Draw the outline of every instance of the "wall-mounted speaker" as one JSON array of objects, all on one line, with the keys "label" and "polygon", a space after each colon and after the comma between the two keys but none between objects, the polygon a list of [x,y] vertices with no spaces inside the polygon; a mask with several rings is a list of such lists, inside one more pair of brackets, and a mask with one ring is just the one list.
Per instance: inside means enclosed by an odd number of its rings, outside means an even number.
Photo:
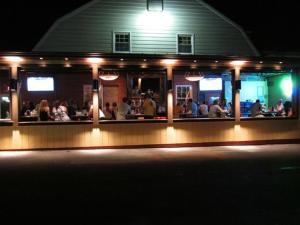
[{"label": "wall-mounted speaker", "polygon": [[11,79],[10,82],[10,90],[12,91],[16,91],[17,89],[18,84],[18,80],[16,79]]},{"label": "wall-mounted speaker", "polygon": [[241,88],[241,80],[236,80],[235,83],[235,88],[236,90],[240,90]]},{"label": "wall-mounted speaker", "polygon": [[93,91],[98,91],[99,87],[99,81],[97,80],[93,80]]},{"label": "wall-mounted speaker", "polygon": [[167,83],[167,88],[168,90],[172,90],[173,88],[173,81],[172,80],[168,80]]}]

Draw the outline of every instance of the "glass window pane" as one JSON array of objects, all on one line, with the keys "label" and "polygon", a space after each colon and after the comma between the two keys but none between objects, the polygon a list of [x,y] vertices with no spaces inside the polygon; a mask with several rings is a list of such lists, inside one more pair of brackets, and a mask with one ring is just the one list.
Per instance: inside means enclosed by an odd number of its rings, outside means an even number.
[{"label": "glass window pane", "polygon": [[90,70],[76,70],[71,67],[57,70],[55,69],[39,69],[20,71],[20,80],[22,85],[20,91],[21,106],[19,114],[20,121],[69,121],[86,120],[90,119],[88,114],[92,103],[92,76]]},{"label": "glass window pane", "polygon": [[274,72],[251,73],[251,72],[241,74],[241,89],[240,93],[241,115],[243,117],[267,118],[286,117],[291,117],[295,116],[296,106],[296,102],[293,95],[293,74],[289,72],[278,72],[274,71]]},{"label": "glass window pane", "polygon": [[11,118],[11,114],[10,110],[11,106],[11,99],[9,85],[10,81],[9,70],[0,69],[0,120],[3,119],[9,119]]}]

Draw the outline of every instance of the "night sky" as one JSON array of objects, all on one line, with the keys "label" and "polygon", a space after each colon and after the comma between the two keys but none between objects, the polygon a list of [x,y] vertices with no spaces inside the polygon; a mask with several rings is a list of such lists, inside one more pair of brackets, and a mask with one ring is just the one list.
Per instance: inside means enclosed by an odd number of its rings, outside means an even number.
[{"label": "night sky", "polygon": [[[261,51],[277,51],[300,52],[300,35],[298,30],[300,26],[300,3],[295,0],[234,0],[206,0],[206,2],[237,23],[244,29],[257,48]],[[42,1],[26,0],[21,1],[11,0],[6,3],[1,2],[0,15],[0,23],[1,27],[0,40],[0,51],[30,51],[42,36],[57,19],[89,1],[87,0],[66,1],[62,0],[46,0]]]}]

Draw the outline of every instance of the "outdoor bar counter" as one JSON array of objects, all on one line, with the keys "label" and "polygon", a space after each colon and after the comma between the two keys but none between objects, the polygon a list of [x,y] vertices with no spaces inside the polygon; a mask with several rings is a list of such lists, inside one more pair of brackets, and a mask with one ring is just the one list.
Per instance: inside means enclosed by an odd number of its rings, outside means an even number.
[{"label": "outdoor bar counter", "polygon": [[[18,92],[11,87],[11,120],[0,120],[0,150],[19,150],[68,149],[109,148],[156,147],[206,146],[213,145],[231,145],[277,143],[300,143],[300,126],[298,104],[299,97],[298,61],[285,59],[287,69],[293,68],[295,85],[293,95],[294,111],[293,117],[284,117],[246,118],[242,116],[240,104],[234,104],[232,109],[235,115],[230,118],[174,118],[173,114],[174,100],[174,86],[167,89],[167,114],[166,119],[139,119],[115,121],[111,120],[95,120],[62,122],[50,121],[19,121],[19,107]],[[10,80],[17,80],[20,68],[25,68],[29,65],[39,68],[39,59],[42,55],[29,55],[24,53],[17,55],[25,60],[17,63],[0,60],[0,65],[11,69]],[[165,68],[168,82],[173,81],[173,72],[177,67],[181,69],[193,65],[193,57],[171,58],[177,60],[177,64],[163,64],[163,59],[154,55],[149,66],[160,66]],[[217,58],[224,61],[220,67],[226,67],[232,72],[233,84],[238,83],[240,72],[243,67],[230,64],[234,59],[230,58],[224,59]],[[73,65],[79,64],[94,68],[91,72],[94,80],[98,75],[98,69],[104,65],[87,64],[84,56],[78,56],[67,62]],[[49,66],[54,65],[64,64],[66,60],[60,55],[50,56],[47,62]],[[102,56],[107,65],[117,67],[120,63],[118,59]],[[239,88],[233,85],[233,98],[238,102],[240,97]],[[127,59],[127,66],[140,66],[137,62],[141,58]],[[244,59],[249,62],[246,69],[254,68],[259,59]],[[197,66],[210,67],[212,59],[202,59],[203,63]],[[98,92],[93,92],[93,105],[98,108]],[[265,68],[271,68],[279,59],[270,59]],[[94,112],[94,118],[98,118],[98,112]]]},{"label": "outdoor bar counter", "polygon": [[68,149],[91,148],[142,147],[165,147],[170,146],[175,147],[186,146],[225,145],[229,145],[253,143],[290,143],[299,142],[300,132],[300,124],[298,120],[267,120],[259,121],[244,121],[237,123],[234,121],[217,121],[204,123],[200,122],[185,122],[169,124],[165,123],[158,123],[113,124],[108,124],[94,125],[90,124],[66,125],[46,125],[24,126],[12,127],[14,126],[0,127],[1,139],[0,145],[1,150],[34,149]]}]

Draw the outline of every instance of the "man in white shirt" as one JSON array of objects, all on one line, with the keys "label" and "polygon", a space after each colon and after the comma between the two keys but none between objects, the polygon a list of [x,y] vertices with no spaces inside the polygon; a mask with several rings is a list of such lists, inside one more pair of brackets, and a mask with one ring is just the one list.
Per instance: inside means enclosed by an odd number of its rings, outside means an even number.
[{"label": "man in white shirt", "polygon": [[117,118],[115,119],[120,120],[124,120],[126,119],[126,115],[129,114],[130,114],[131,110],[131,108],[127,103],[128,100],[125,96],[122,100],[122,103],[119,105],[117,113]]},{"label": "man in white shirt", "polygon": [[200,103],[199,109],[200,115],[205,116],[209,115],[208,114],[208,107],[205,102],[204,100],[201,105]]}]

